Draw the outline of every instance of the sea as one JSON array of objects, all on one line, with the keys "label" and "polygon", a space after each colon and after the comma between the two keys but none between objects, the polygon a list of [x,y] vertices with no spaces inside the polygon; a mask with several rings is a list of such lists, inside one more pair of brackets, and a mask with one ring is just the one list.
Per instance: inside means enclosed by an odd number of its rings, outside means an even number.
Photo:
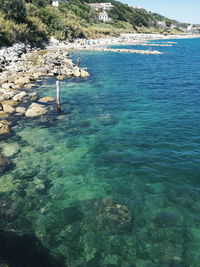
[{"label": "sea", "polygon": [[[8,166],[0,169],[0,264],[11,267],[105,267],[200,267],[200,52],[200,38],[168,40],[174,42],[169,46],[151,46],[151,43],[162,44],[167,40],[150,41],[148,46],[111,46],[114,48],[155,49],[164,53],[159,55],[93,51],[73,51],[70,57],[76,61],[79,57],[81,67],[85,67],[90,74],[90,78],[81,78],[67,79],[60,82],[61,102],[61,112],[58,112],[55,102],[46,104],[50,111],[43,116],[35,119],[25,118],[18,119],[9,138],[0,142],[1,153],[6,150],[8,155]],[[40,97],[47,96],[56,97],[56,80],[52,78],[39,81],[31,91],[37,91]]]}]

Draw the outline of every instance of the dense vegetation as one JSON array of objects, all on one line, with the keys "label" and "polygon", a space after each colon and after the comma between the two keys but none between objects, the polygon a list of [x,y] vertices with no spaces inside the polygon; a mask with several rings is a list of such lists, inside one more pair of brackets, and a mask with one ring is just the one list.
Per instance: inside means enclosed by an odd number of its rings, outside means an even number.
[{"label": "dense vegetation", "polygon": [[155,15],[151,14],[144,10],[138,9],[134,9],[117,1],[111,0],[112,4],[114,5],[113,9],[109,11],[109,15],[112,19],[112,23],[101,23],[97,20],[96,11],[91,10],[91,9],[87,3],[92,2],[98,2],[93,0],[61,0],[58,8],[51,6],[51,0],[0,0],[0,45],[9,45],[17,41],[36,43],[39,43],[46,40],[51,36],[61,40],[79,38],[92,38],[104,35],[117,35],[122,32],[152,32],[159,31],[156,23],[156,19]]}]

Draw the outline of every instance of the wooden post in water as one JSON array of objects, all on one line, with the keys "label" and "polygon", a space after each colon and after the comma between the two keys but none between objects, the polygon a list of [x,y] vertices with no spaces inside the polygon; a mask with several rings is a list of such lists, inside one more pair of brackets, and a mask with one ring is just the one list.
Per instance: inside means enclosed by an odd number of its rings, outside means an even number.
[{"label": "wooden post in water", "polygon": [[60,96],[60,82],[58,81],[56,81],[56,87],[57,101],[57,106],[59,113],[61,111]]}]

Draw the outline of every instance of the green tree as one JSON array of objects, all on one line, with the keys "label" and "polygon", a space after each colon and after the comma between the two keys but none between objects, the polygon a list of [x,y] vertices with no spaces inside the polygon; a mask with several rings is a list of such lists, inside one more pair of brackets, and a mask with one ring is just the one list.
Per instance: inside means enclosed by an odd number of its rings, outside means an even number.
[{"label": "green tree", "polygon": [[172,22],[169,20],[166,21],[166,26],[169,27],[172,25]]},{"label": "green tree", "polygon": [[25,21],[26,17],[26,11],[24,3],[24,0],[0,0],[0,9],[5,13],[5,17],[14,21],[17,23],[22,23]]},{"label": "green tree", "polygon": [[44,7],[50,4],[51,4],[52,1],[50,0],[24,0],[28,3],[31,3],[39,7]]}]

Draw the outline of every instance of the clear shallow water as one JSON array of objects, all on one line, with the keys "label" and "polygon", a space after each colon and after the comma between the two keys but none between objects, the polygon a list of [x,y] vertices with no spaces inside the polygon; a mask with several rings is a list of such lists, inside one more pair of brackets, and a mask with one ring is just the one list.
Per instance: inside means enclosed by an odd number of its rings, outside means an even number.
[{"label": "clear shallow water", "polygon": [[[11,158],[13,165],[8,171],[1,174],[0,183],[1,229],[22,235],[28,234],[39,239],[42,247],[47,248],[46,255],[50,253],[49,263],[40,262],[41,266],[63,266],[135,266],[139,267],[170,266],[200,266],[200,164],[200,119],[200,57],[199,53],[200,39],[178,40],[178,44],[168,47],[153,47],[152,49],[163,51],[165,55],[143,55],[93,52],[75,53],[74,58],[80,57],[82,66],[88,67],[92,77],[86,80],[67,80],[61,83],[62,99],[62,114],[53,113],[37,120],[23,120],[15,129],[15,135],[8,140],[8,144],[19,143],[19,152]],[[55,80],[45,80],[37,86],[41,96],[55,94]],[[30,262],[21,266],[32,266]],[[13,248],[13,254],[17,253]],[[3,140],[0,145],[4,145]]]}]

